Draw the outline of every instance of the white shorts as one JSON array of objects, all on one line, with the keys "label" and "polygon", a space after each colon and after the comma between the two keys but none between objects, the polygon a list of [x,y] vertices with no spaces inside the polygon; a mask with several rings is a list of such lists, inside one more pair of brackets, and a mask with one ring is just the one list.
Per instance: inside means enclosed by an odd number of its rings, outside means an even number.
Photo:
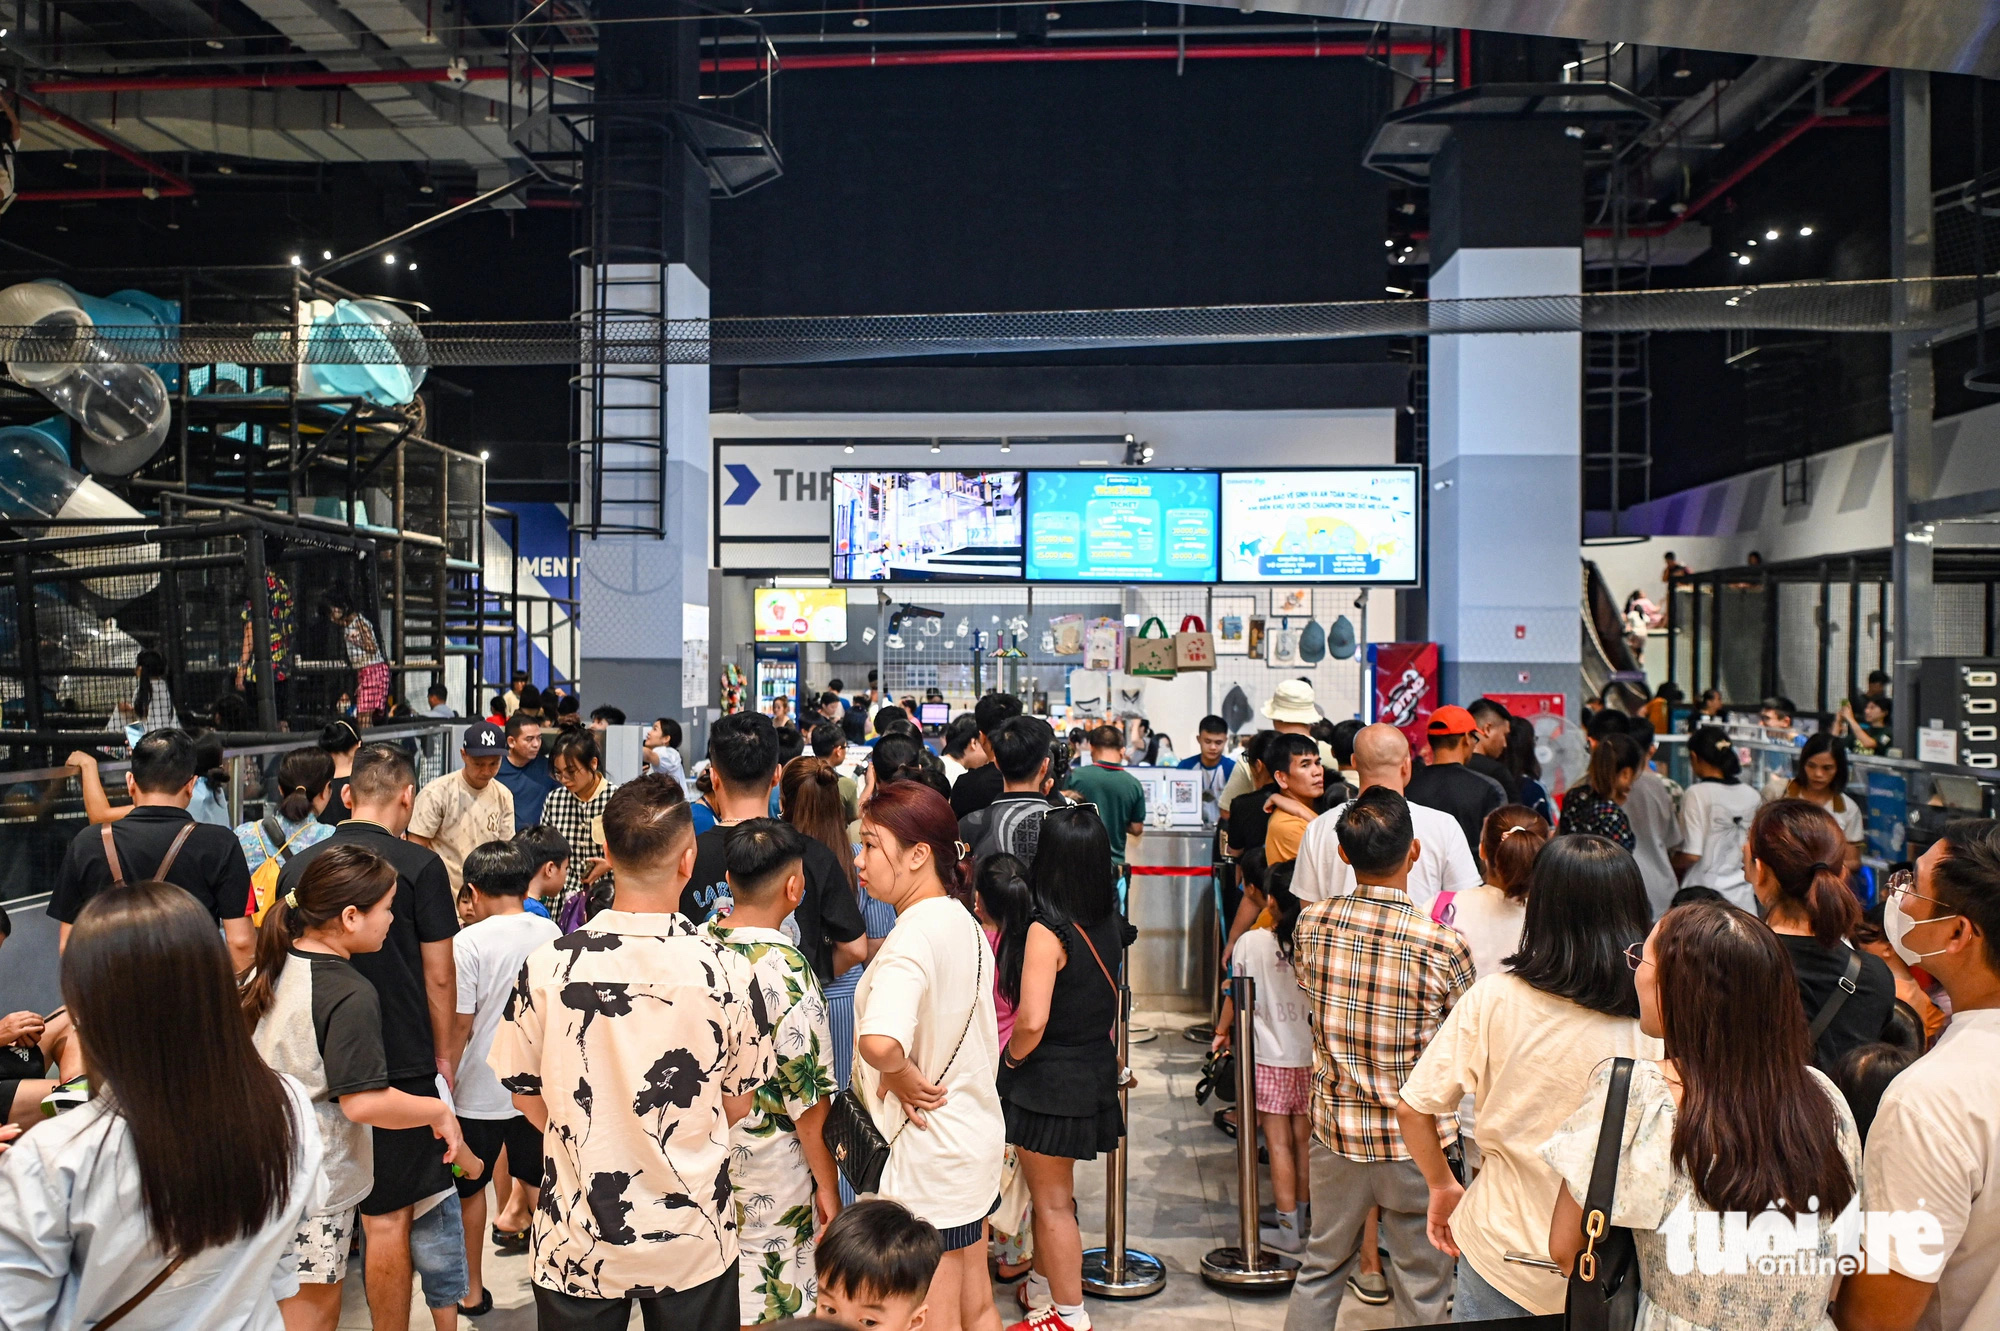
[{"label": "white shorts", "polygon": [[342,1211],[309,1214],[302,1219],[295,1237],[294,1246],[297,1279],[301,1285],[318,1284],[327,1285],[340,1284],[344,1279],[359,1213],[355,1207]]}]

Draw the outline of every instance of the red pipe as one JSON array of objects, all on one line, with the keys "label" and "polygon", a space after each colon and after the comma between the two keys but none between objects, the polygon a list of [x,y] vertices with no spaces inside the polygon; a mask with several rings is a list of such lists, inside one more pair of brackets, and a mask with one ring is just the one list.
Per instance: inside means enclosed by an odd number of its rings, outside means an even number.
[{"label": "red pipe", "polygon": [[193,192],[178,193],[165,189],[151,189],[143,187],[113,187],[107,188],[64,190],[21,190],[16,197],[25,202],[75,202],[171,197],[183,197]]},{"label": "red pipe", "polygon": [[1461,28],[1458,32],[1457,52],[1455,67],[1455,81],[1457,90],[1462,91],[1471,86],[1472,52],[1472,30]]},{"label": "red pipe", "polygon": [[[195,192],[190,183],[123,144],[29,96],[23,95],[19,100],[34,109],[39,115],[136,167],[163,183],[154,189],[156,197],[188,197]],[[101,191],[23,191],[19,197],[32,201],[149,197],[142,188],[129,191],[107,194]]]},{"label": "red pipe", "polygon": [[[443,67],[433,68],[341,72],[324,71],[176,76],[113,76],[45,81],[31,85],[31,90],[45,95],[185,90],[345,87],[372,85],[442,84],[451,81]],[[780,70],[1114,61],[1173,60],[1181,54],[1172,46],[1048,48],[983,48],[888,52],[795,55],[779,59]],[[1359,42],[1189,46],[1184,53],[1187,59],[1358,57],[1384,52]],[[747,56],[703,60],[703,72],[752,72],[767,66],[763,58]],[[505,80],[510,72],[505,66],[479,66],[464,71],[466,82]],[[590,78],[594,67],[589,61],[554,65],[556,78]],[[1429,42],[1397,42],[1386,48],[1390,55],[1426,55],[1435,51]]]}]

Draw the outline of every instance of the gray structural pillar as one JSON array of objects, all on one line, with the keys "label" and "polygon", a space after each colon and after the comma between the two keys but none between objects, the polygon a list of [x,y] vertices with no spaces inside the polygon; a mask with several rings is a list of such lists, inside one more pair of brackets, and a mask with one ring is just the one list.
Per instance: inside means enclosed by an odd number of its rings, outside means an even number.
[{"label": "gray structural pillar", "polygon": [[[1907,757],[1916,755],[1916,730],[1924,724],[1916,696],[1919,662],[1934,650],[1933,533],[1911,519],[1911,506],[1933,497],[1933,429],[1935,386],[1932,350],[1926,332],[1893,333],[1889,393],[1892,416],[1893,699],[1892,731],[1896,745]],[[1891,265],[1894,279],[1928,279],[1934,268],[1930,84],[1927,72],[1896,70],[1891,74]],[[1929,305],[1932,296],[1927,288],[1898,290],[1895,313],[1906,317]]]},{"label": "gray structural pillar", "polygon": [[[1430,338],[1428,568],[1430,633],[1440,645],[1444,699],[1462,704],[1486,692],[1561,692],[1575,717],[1580,706],[1581,333],[1434,335]],[[1430,296],[1440,299],[1581,294],[1583,144],[1555,123],[1458,123],[1432,167]]]}]

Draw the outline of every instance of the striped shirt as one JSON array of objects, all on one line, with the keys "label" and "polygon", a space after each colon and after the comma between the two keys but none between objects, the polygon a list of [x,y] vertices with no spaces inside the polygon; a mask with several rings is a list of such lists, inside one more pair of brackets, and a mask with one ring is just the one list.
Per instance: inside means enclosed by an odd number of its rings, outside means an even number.
[{"label": "striped shirt", "polygon": [[[1306,906],[1295,929],[1294,969],[1311,1005],[1314,1045],[1311,1112],[1316,1140],[1335,1153],[1361,1162],[1409,1159],[1395,1119],[1400,1091],[1454,1003],[1475,979],[1468,947],[1454,931],[1427,918],[1400,889],[1358,883],[1344,895]],[[1455,1123],[1447,1116],[1444,1141],[1455,1140]]]}]

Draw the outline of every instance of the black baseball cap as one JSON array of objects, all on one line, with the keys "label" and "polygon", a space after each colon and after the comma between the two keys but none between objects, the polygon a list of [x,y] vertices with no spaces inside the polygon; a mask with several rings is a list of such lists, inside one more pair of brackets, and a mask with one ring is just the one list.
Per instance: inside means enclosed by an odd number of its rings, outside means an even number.
[{"label": "black baseball cap", "polygon": [[502,728],[487,721],[480,721],[467,727],[463,733],[462,750],[466,755],[475,757],[498,756],[506,752],[505,732]]}]

